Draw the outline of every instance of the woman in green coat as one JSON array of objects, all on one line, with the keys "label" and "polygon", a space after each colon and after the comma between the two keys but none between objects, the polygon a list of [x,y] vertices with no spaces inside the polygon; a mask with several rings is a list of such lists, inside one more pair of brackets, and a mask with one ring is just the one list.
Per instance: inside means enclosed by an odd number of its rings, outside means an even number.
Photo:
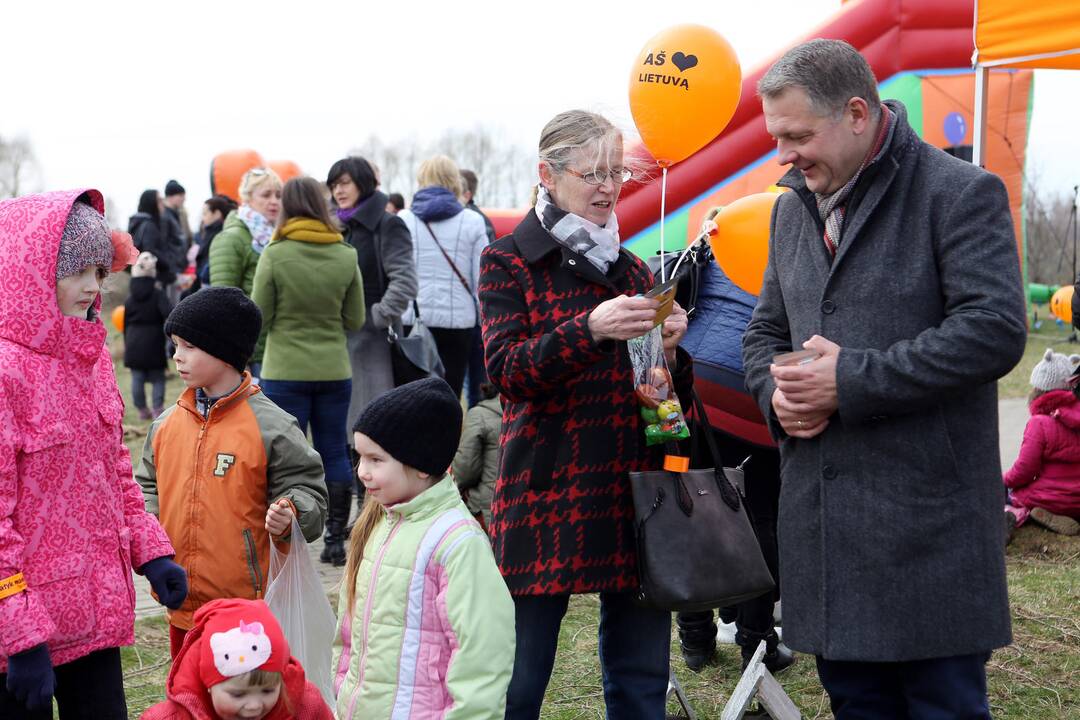
[{"label": "woman in green coat", "polygon": [[261,385],[267,396],[296,419],[305,434],[310,424],[314,447],[322,457],[330,500],[322,562],[345,565],[344,534],[351,503],[352,468],[348,456],[347,415],[351,396],[352,374],[345,333],[359,329],[365,322],[363,285],[355,250],[344,241],[331,216],[321,183],[307,176],[287,181],[282,192],[282,213],[272,239],[259,260],[254,279],[252,297],[262,311],[266,340]]},{"label": "woman in green coat", "polygon": [[[241,180],[239,191],[242,205],[225,218],[223,229],[215,238],[209,252],[210,285],[236,287],[251,297],[256,268],[262,253],[269,243],[281,209],[282,197],[282,184],[278,175],[272,170],[265,168],[254,168],[245,173]],[[260,379],[265,340],[265,331],[260,337],[250,363],[253,378]]]}]

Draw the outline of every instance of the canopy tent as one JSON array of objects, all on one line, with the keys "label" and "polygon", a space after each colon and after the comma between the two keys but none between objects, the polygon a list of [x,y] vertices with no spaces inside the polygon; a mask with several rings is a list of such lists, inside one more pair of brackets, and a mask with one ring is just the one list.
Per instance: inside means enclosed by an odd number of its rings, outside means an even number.
[{"label": "canopy tent", "polygon": [[982,167],[985,157],[989,69],[1001,67],[1014,68],[1080,69],[1080,2],[1073,0],[976,0],[974,18],[974,45],[973,64],[976,70],[975,132],[972,161]]}]

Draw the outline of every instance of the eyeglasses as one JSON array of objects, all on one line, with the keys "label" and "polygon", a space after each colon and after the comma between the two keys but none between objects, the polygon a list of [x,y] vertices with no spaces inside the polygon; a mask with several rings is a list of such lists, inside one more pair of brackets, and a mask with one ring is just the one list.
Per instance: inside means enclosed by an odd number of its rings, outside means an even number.
[{"label": "eyeglasses", "polygon": [[269,171],[265,168],[253,168],[248,170],[246,174],[252,177],[258,177],[267,175]]},{"label": "eyeglasses", "polygon": [[610,177],[614,183],[619,184],[627,182],[633,177],[633,173],[631,169],[625,168],[609,171],[594,171],[587,173],[581,173],[571,168],[566,168],[565,172],[579,178],[589,185],[603,185]]}]

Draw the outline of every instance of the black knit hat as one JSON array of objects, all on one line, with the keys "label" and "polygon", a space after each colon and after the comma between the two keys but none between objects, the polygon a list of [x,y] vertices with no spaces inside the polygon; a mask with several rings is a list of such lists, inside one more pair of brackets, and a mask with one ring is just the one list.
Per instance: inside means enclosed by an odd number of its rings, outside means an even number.
[{"label": "black knit hat", "polygon": [[184,188],[178,181],[170,179],[166,184],[164,193],[166,197],[182,194],[187,194]]},{"label": "black knit hat", "polygon": [[462,411],[460,402],[446,382],[440,378],[428,378],[403,385],[378,396],[363,410],[352,430],[366,435],[402,464],[431,475],[440,476],[445,473],[453,460],[461,437]]},{"label": "black knit hat", "polygon": [[189,296],[176,305],[165,322],[164,329],[166,336],[175,335],[243,372],[253,352],[261,329],[262,317],[258,306],[239,289],[231,287],[207,287]]}]

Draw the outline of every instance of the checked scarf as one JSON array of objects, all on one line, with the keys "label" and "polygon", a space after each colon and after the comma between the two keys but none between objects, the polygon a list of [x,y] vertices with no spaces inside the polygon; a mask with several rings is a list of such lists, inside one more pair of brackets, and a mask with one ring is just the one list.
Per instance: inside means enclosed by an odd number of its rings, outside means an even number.
[{"label": "checked scarf", "polygon": [[896,123],[896,115],[882,103],[882,120],[878,134],[874,144],[854,176],[839,189],[830,194],[815,194],[816,202],[820,216],[825,225],[824,242],[832,257],[835,258],[838,249],[846,213],[846,203],[865,169],[880,159],[889,145]]},{"label": "checked scarf", "polygon": [[558,243],[582,255],[594,266],[606,275],[609,267],[619,256],[620,242],[617,219],[614,210],[605,226],[600,226],[575,214],[567,212],[554,204],[546,188],[540,185],[534,211],[544,227]]}]

